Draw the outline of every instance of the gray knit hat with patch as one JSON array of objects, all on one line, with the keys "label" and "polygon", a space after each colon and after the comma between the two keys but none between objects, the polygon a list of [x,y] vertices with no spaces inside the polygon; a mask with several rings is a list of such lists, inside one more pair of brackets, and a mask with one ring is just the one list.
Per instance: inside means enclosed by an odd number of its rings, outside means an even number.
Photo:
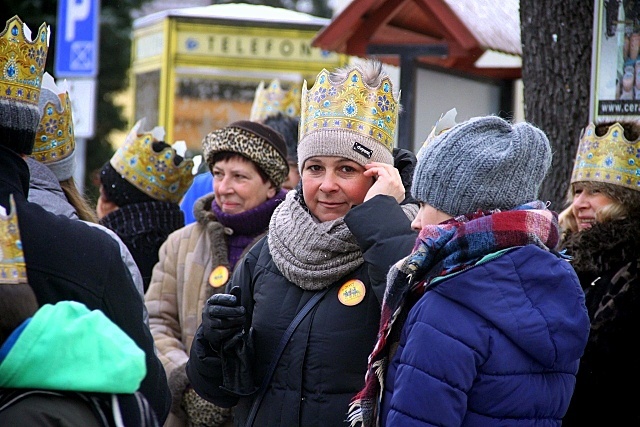
[{"label": "gray knit hat with patch", "polygon": [[496,116],[486,116],[474,118],[459,124],[437,137],[423,149],[413,176],[412,193],[414,198],[450,215],[455,216],[493,209],[508,210],[537,199],[540,186],[551,164],[552,155],[549,142],[543,131],[526,122],[514,124]]},{"label": "gray knit hat with patch", "polygon": [[326,68],[319,73],[312,88],[307,89],[307,80],[303,81],[298,151],[298,164],[301,173],[307,159],[317,156],[344,157],[363,166],[372,162],[379,162],[393,165],[394,161],[392,153],[394,145],[399,113],[401,109],[400,94],[395,94],[391,80],[379,60],[371,59],[364,62],[348,65],[330,73]]}]

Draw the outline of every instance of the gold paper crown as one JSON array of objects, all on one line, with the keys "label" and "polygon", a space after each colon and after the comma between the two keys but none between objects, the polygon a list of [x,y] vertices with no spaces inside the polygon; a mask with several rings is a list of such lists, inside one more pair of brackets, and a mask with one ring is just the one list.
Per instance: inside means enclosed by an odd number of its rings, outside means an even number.
[{"label": "gold paper crown", "polygon": [[193,181],[194,177],[192,170],[194,166],[194,160],[184,158],[177,167],[174,162],[177,152],[173,147],[167,147],[159,152],[154,151],[153,142],[163,140],[165,130],[161,127],[157,127],[148,132],[138,131],[144,120],[140,120],[129,133],[124,143],[115,153],[110,160],[111,166],[127,181],[154,199],[167,202],[178,203]]},{"label": "gold paper crown", "polygon": [[262,122],[269,117],[281,113],[287,116],[296,117],[300,116],[300,107],[301,101],[299,88],[293,87],[289,90],[282,89],[279,79],[274,79],[269,85],[267,89],[264,88],[264,81],[261,82],[256,90],[249,120]]},{"label": "gold paper crown", "polygon": [[0,99],[12,100],[30,104],[37,106],[47,56],[49,37],[49,28],[44,22],[39,28],[37,37],[32,41],[30,29],[16,15],[7,21],[5,28],[0,35],[0,68],[2,72],[0,76]]},{"label": "gold paper crown", "polygon": [[0,284],[20,284],[27,283],[26,268],[22,246],[19,229],[14,198],[10,194],[10,213],[5,216],[4,209],[0,207],[0,225]]},{"label": "gold paper crown", "polygon": [[613,184],[640,191],[640,139],[635,141],[628,141],[624,136],[624,127],[619,123],[615,123],[609,127],[606,134],[598,137],[595,132],[595,126],[592,122],[584,130],[579,145],[570,183],[585,181],[594,181]]},{"label": "gold paper crown", "polygon": [[74,152],[75,146],[75,141],[73,125],[71,105],[67,89],[61,90],[56,86],[52,76],[47,73],[43,75],[42,94],[44,97],[46,91],[50,91],[52,100],[46,102],[41,112],[42,116],[37,130],[34,147],[31,157],[42,163],[47,164],[59,161],[68,157]]},{"label": "gold paper crown", "polygon": [[354,131],[383,144],[391,153],[393,149],[399,109],[399,99],[394,98],[392,83],[388,77],[384,77],[378,87],[371,87],[363,81],[362,71],[357,67],[342,82],[332,83],[329,78],[330,73],[325,68],[319,73],[311,90],[307,90],[307,81],[303,82],[301,106],[300,133],[299,137],[300,141],[307,135],[317,130],[324,129],[340,129]]}]

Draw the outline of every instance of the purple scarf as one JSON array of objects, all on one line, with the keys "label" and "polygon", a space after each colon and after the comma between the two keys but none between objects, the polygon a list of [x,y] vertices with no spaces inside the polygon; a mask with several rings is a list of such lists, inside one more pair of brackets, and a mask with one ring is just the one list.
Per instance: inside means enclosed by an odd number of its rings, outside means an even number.
[{"label": "purple scarf", "polygon": [[231,230],[231,234],[227,236],[227,244],[230,270],[232,270],[242,255],[246,247],[254,241],[257,237],[268,229],[270,219],[275,209],[285,198],[287,190],[281,189],[276,195],[254,208],[237,214],[227,214],[221,211],[214,198],[211,205],[211,209],[218,221],[225,227]]},{"label": "purple scarf", "polygon": [[482,211],[457,217],[436,225],[427,225],[420,232],[412,253],[404,261],[400,268],[392,267],[383,300],[378,340],[369,358],[364,389],[357,394],[350,405],[348,418],[352,426],[360,425],[367,427],[378,425],[379,405],[386,368],[390,359],[389,349],[399,338],[403,323],[412,305],[423,295],[434,278],[447,275],[474,265],[484,256],[504,249],[532,244],[547,250],[555,248],[559,240],[559,231],[556,212],[548,211],[542,201],[535,201],[508,211]]}]

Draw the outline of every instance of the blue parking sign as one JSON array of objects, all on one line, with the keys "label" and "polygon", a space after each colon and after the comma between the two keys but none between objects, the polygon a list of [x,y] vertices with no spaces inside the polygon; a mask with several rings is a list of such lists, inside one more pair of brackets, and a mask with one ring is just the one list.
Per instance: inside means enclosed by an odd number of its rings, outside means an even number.
[{"label": "blue parking sign", "polygon": [[99,32],[99,18],[100,0],[58,0],[57,27],[55,45],[54,72],[56,78],[75,77],[96,77],[98,72]]}]

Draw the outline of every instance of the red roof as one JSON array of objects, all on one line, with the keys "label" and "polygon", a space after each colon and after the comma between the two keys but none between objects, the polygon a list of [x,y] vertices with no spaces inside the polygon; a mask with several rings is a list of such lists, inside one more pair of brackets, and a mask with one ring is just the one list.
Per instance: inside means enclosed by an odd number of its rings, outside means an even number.
[{"label": "red roof", "polygon": [[[376,55],[384,62],[394,65],[400,65],[399,52],[413,52],[418,62],[433,67],[454,70],[472,75],[502,79],[516,79],[521,77],[521,67],[476,67],[475,63],[487,50],[518,57],[521,53],[519,11],[519,0],[353,0],[346,8],[332,19],[328,26],[321,30],[312,41],[312,45],[327,50],[362,57]],[[446,49],[447,56],[434,56],[429,47]]]}]

